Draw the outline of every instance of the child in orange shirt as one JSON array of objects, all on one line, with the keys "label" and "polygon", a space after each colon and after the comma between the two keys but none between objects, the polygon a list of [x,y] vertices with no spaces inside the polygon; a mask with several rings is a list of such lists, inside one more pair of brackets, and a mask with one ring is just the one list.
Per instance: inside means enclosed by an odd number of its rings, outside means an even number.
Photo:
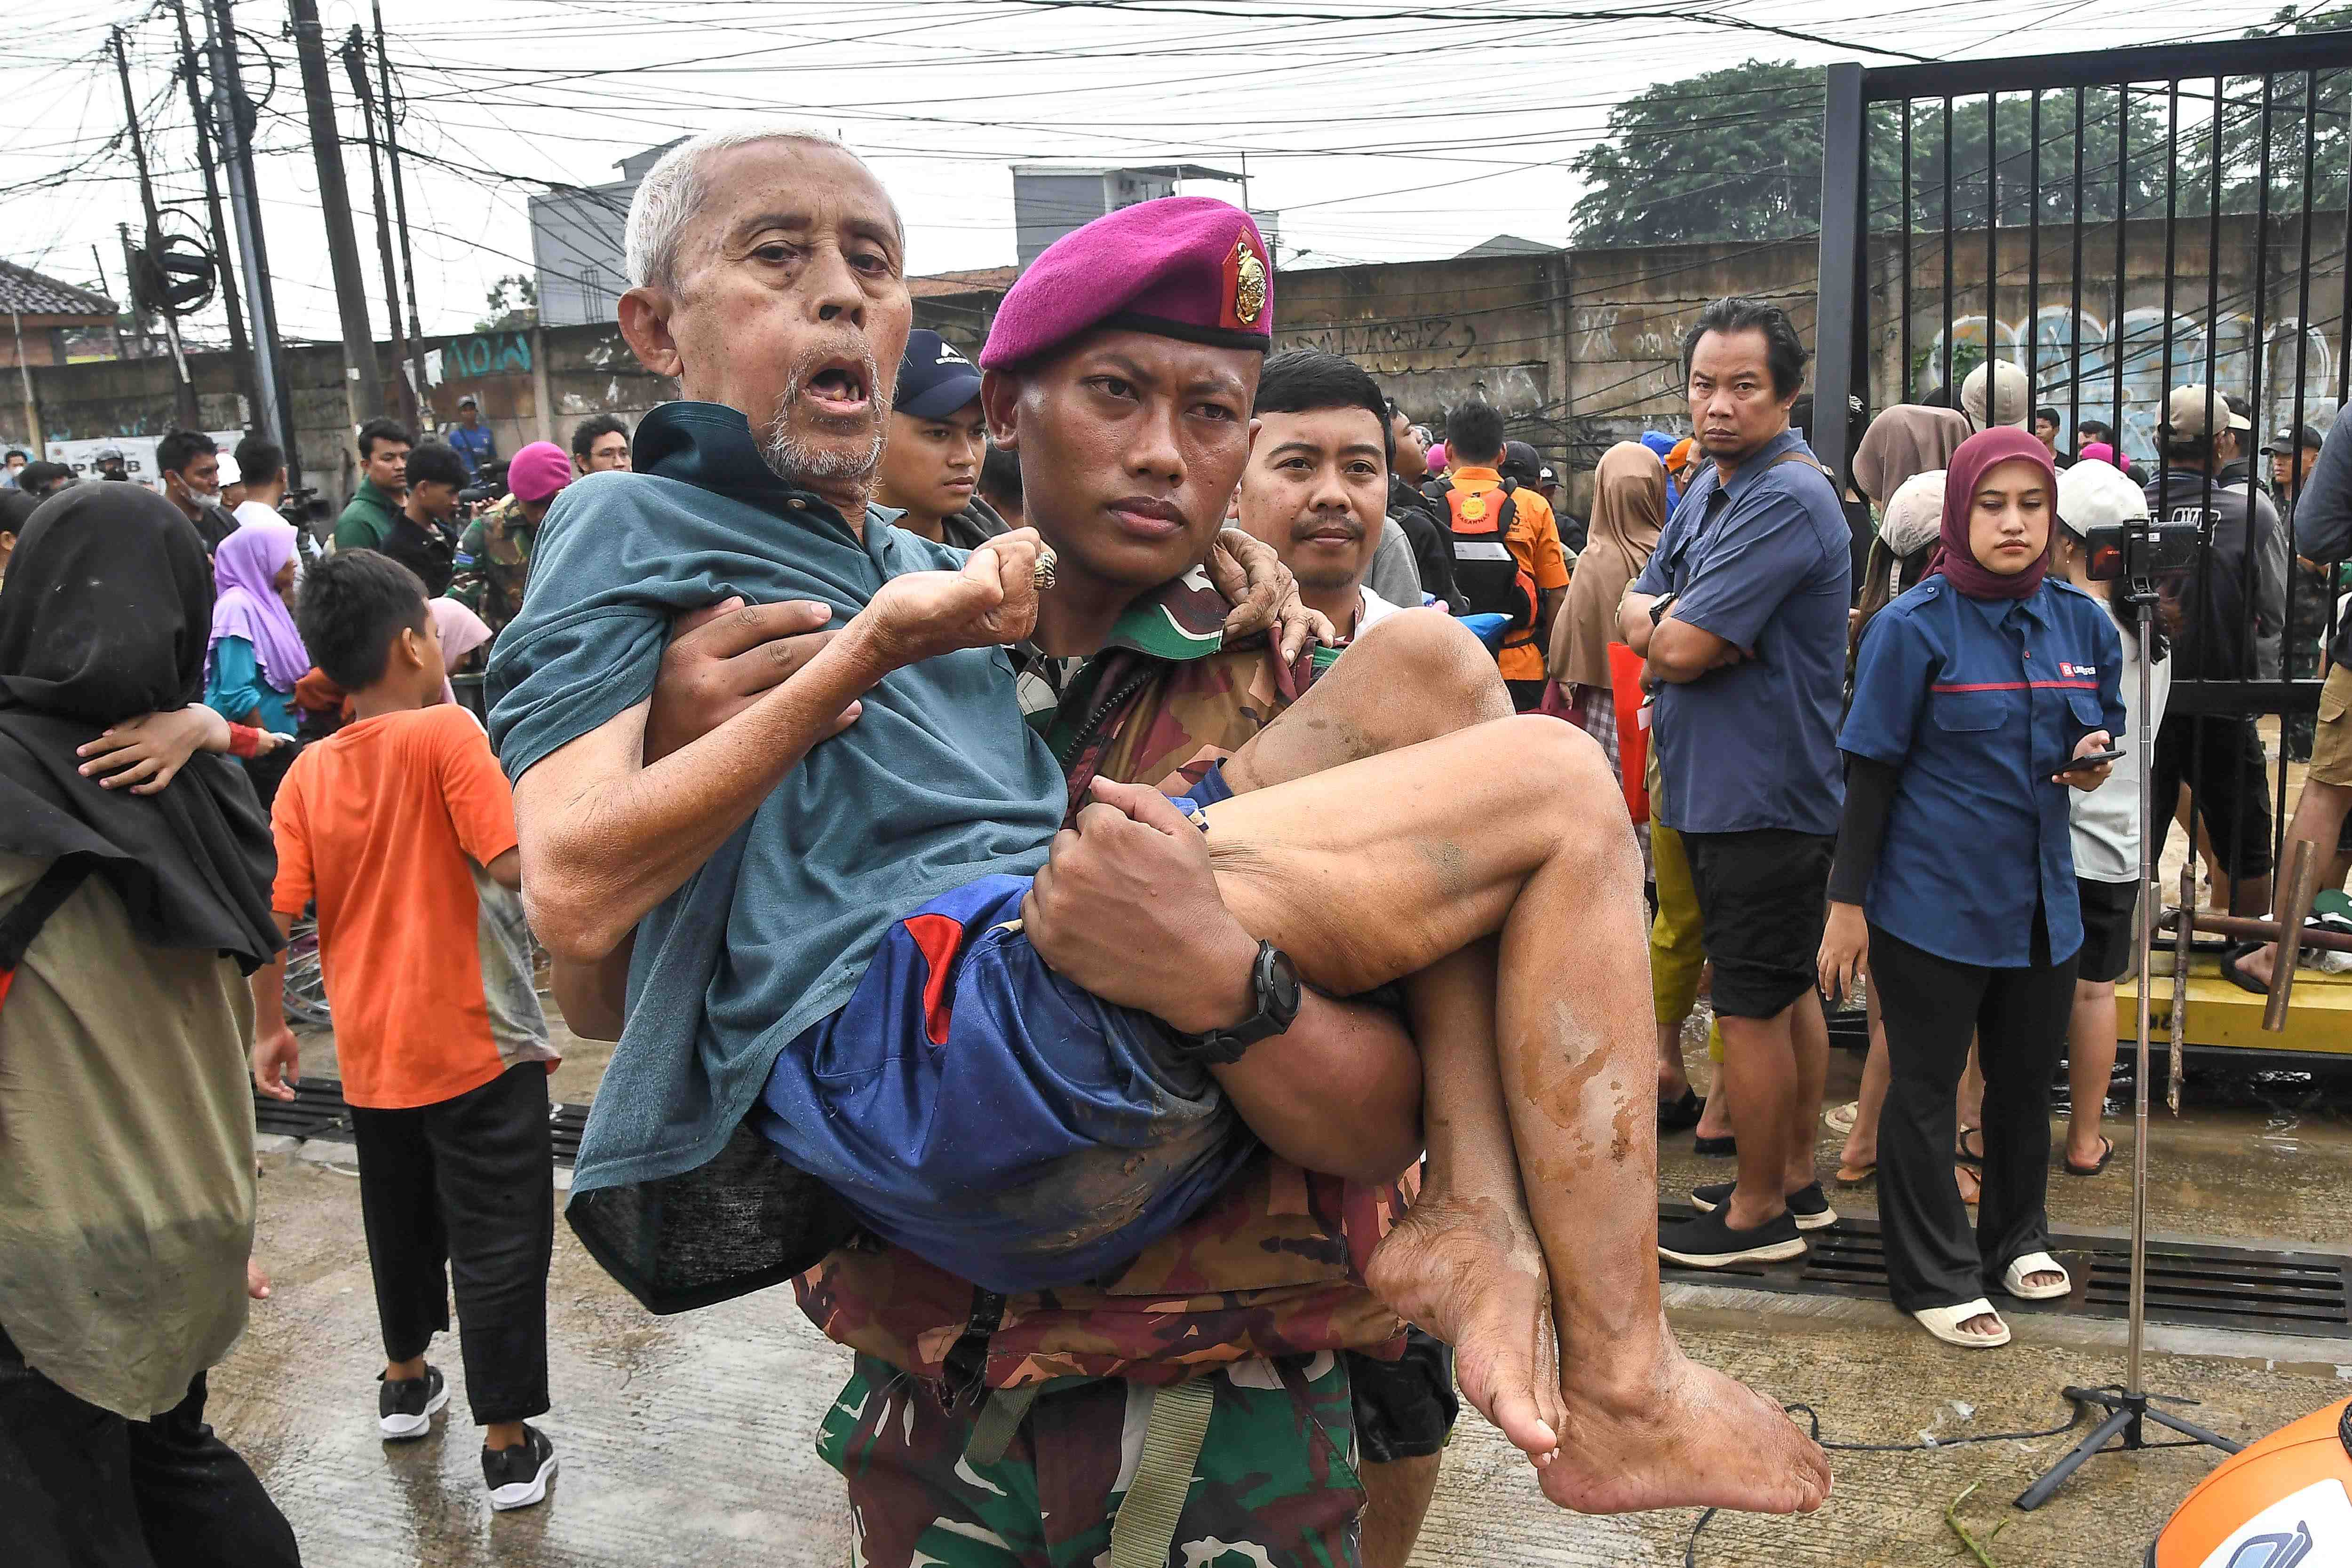
[{"label": "child in orange shirt", "polygon": [[[556,1060],[537,999],[522,911],[511,794],[478,720],[441,699],[445,669],[420,580],[404,566],[373,550],[331,556],[307,573],[298,617],[304,641],[327,676],[350,694],[353,722],[305,750],[288,772],[272,810],[278,868],[271,904],[283,928],[316,900],[321,964],[357,1144],[362,1212],[387,1361],[379,1394],[379,1429],[387,1440],[423,1437],[449,1396],[443,1375],[424,1359],[434,1333],[448,1328],[448,1273],[454,1280],[469,1402],[486,1437],[482,1467],[494,1510],[539,1503],[556,1464],[550,1440],[526,1420],[549,1409],[544,1307],[554,1219],[547,1078]],[[298,1051],[282,1013],[283,957],[254,977],[258,1028],[254,1075],[264,1092],[288,1099]]]}]

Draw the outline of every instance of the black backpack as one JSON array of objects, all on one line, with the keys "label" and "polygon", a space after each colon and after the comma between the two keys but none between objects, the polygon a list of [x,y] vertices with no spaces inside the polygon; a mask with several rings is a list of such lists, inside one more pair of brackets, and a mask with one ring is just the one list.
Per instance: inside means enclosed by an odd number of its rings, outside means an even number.
[{"label": "black backpack", "polygon": [[1509,534],[1517,516],[1515,481],[1506,476],[1497,490],[1463,491],[1447,479],[1438,483],[1446,509],[1444,524],[1451,547],[1457,601],[1467,601],[1464,614],[1494,613],[1509,617],[1504,647],[1532,644],[1539,603],[1536,582],[1509,547]]}]

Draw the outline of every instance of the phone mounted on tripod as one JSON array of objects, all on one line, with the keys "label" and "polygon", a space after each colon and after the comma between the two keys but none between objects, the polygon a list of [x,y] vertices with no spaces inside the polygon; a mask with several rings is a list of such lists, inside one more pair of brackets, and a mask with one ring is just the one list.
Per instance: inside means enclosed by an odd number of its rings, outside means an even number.
[{"label": "phone mounted on tripod", "polygon": [[2126,580],[2137,591],[2147,591],[2157,579],[2188,571],[2196,566],[2200,528],[2194,521],[2158,521],[2152,518],[2138,518],[2088,529],[2084,536],[2087,556],[2086,575],[2095,580]]}]

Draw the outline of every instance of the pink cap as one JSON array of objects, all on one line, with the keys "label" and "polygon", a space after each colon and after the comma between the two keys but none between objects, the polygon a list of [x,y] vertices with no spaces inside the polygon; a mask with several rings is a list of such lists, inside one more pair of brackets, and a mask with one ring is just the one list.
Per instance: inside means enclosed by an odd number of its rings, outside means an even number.
[{"label": "pink cap", "polygon": [[2088,443],[2082,447],[2079,455],[2082,459],[2105,463],[2114,466],[2121,466],[2116,464],[2114,449],[2110,444],[2104,443]]},{"label": "pink cap", "polygon": [[574,477],[571,459],[561,447],[548,442],[534,442],[520,448],[510,461],[508,469],[509,490],[520,500],[535,503],[551,497]]},{"label": "pink cap", "polygon": [[1214,346],[1266,351],[1271,343],[1273,275],[1263,239],[1248,214],[1221,200],[1179,196],[1143,202],[1108,214],[1056,240],[1026,270],[1001,302],[980,361],[984,369],[1007,370],[1040,358],[1097,326],[1139,330]]},{"label": "pink cap", "polygon": [[1449,460],[1445,444],[1441,441],[1431,444],[1425,453],[1425,463],[1432,471],[1441,471],[1448,465]]}]

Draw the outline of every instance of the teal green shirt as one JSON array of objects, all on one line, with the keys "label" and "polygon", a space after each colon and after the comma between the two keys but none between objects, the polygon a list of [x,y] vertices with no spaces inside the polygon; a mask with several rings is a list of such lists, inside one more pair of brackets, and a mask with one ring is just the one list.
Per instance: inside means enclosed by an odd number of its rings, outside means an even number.
[{"label": "teal green shirt", "polygon": [[[203,703],[233,721],[284,734],[291,734],[295,729],[290,694],[278,691],[261,674],[251,642],[243,637],[225,636],[213,645],[208,661]],[[248,717],[258,710],[258,718]]]},{"label": "teal green shirt", "polygon": [[[940,894],[992,873],[1029,874],[1042,865],[1066,802],[1064,780],[1043,740],[1021,720],[1011,660],[1001,647],[941,655],[893,673],[865,696],[859,721],[812,750],[702,870],[639,924],[631,965],[627,1027],[600,1089],[575,1168],[574,1194],[682,1174],[712,1159],[751,1106],[783,1046],[845,1003],[889,925]],[[818,496],[789,486],[764,465],[742,413],[717,404],[676,402],[656,408],[635,433],[639,472],[591,474],[561,492],[541,528],[520,612],[498,640],[487,675],[491,738],[510,778],[650,696],[672,617],[737,593],[751,601],[822,601],[841,627],[893,576],[961,567],[965,553],[927,541],[873,513],[854,528]]]}]

